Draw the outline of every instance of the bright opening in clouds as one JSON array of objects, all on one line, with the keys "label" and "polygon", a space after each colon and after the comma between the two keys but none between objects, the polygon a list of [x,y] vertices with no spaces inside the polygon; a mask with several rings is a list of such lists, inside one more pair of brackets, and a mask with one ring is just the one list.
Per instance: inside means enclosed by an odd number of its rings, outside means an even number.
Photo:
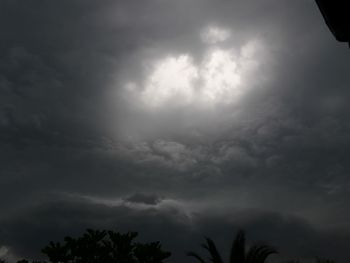
[{"label": "bright opening in clouds", "polygon": [[222,50],[218,49],[213,51],[205,58],[204,62],[200,71],[203,82],[202,93],[203,99],[205,102],[212,103],[218,102],[221,103],[225,102],[229,102],[233,99],[237,97],[242,90],[239,88],[243,88],[241,84],[243,75],[242,68],[239,67],[246,62],[240,57],[236,58],[233,52],[226,50]]},{"label": "bright opening in clouds", "polygon": [[215,27],[210,27],[205,29],[205,34],[203,38],[203,53],[199,58],[195,59],[190,53],[186,53],[177,55],[169,55],[154,61],[146,62],[147,68],[151,68],[149,74],[139,85],[132,81],[124,85],[126,91],[130,93],[130,98],[139,99],[145,108],[154,109],[171,106],[176,107],[186,106],[205,109],[229,104],[235,102],[255,84],[250,76],[258,74],[259,66],[261,55],[261,44],[257,41],[251,41],[239,47],[221,47],[217,45],[206,45],[210,42],[211,44],[223,41],[229,39],[230,33],[228,30]]},{"label": "bright opening in clouds", "polygon": [[191,103],[193,101],[195,94],[195,84],[199,77],[199,72],[197,67],[193,63],[193,59],[187,55],[181,55],[177,57],[170,57],[163,59],[156,64],[152,73],[147,79],[144,87],[140,95],[146,105],[152,107],[159,107],[173,100],[177,101],[181,104]]}]

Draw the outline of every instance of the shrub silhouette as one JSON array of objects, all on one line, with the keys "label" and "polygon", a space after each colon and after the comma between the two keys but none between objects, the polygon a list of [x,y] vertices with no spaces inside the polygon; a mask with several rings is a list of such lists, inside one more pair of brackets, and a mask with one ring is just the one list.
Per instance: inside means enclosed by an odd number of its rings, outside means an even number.
[{"label": "shrub silhouette", "polygon": [[[234,240],[231,248],[230,255],[229,263],[264,263],[268,257],[272,254],[276,254],[278,252],[273,248],[266,245],[253,245],[246,253],[245,236],[244,232],[241,229],[237,234]],[[206,243],[202,244],[202,247],[208,251],[210,256],[210,261],[213,263],[224,263],[219,253],[213,240],[207,237],[205,237]],[[188,252],[187,255],[195,258],[202,263],[207,263],[201,256],[194,252]]]}]

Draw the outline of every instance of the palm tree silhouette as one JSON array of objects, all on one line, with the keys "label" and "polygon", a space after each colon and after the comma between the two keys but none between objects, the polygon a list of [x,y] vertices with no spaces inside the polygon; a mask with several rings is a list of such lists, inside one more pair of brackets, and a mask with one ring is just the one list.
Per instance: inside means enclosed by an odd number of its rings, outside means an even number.
[{"label": "palm tree silhouette", "polygon": [[[277,252],[273,247],[266,245],[255,245],[249,248],[249,249],[246,253],[245,234],[243,230],[239,230],[233,242],[230,253],[229,263],[264,263],[268,257],[272,254],[276,254]],[[213,263],[224,263],[219,253],[213,240],[205,236],[206,243],[202,244],[202,247],[208,251],[210,255],[210,261]],[[188,252],[187,255],[195,258],[202,263],[207,263],[201,256],[194,252]]]}]

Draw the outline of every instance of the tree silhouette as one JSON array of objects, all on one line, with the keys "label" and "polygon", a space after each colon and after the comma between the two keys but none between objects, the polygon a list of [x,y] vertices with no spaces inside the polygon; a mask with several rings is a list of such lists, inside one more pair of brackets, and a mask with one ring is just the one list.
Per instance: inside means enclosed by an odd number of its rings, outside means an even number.
[{"label": "tree silhouette", "polygon": [[[322,259],[317,257],[315,261],[315,263],[335,263],[335,261],[327,259]],[[297,260],[289,260],[284,263],[301,263],[301,261]]]},{"label": "tree silhouette", "polygon": [[[278,252],[273,248],[266,245],[253,245],[246,253],[245,234],[241,229],[237,234],[233,242],[230,253],[229,263],[264,263],[268,257],[272,254],[276,254]],[[213,263],[224,263],[219,253],[213,240],[205,236],[206,243],[202,244],[202,247],[208,251],[210,256],[210,261]],[[202,263],[207,263],[201,256],[194,252],[188,252],[187,255],[195,258]]]},{"label": "tree silhouette", "polygon": [[316,263],[335,263],[335,261],[327,259],[324,259],[316,258]]},{"label": "tree silhouette", "polygon": [[[82,236],[77,238],[65,237],[63,243],[51,241],[42,251],[52,263],[163,263],[163,261],[171,256],[171,253],[163,250],[159,241],[155,242],[145,243],[133,242],[137,236],[137,232],[128,232],[123,234],[112,231],[87,229]],[[267,245],[254,245],[247,249],[246,244],[245,233],[241,230],[239,230],[232,244],[230,252],[229,263],[265,263],[269,256],[278,252],[272,247]],[[211,263],[224,263],[220,254],[213,240],[205,236],[205,242],[202,246],[209,254]],[[188,252],[187,255],[195,258],[201,263],[208,263],[201,256],[194,252]],[[335,263],[334,261],[316,257],[314,263]],[[302,263],[298,260],[290,260],[283,263]],[[29,263],[28,260],[22,259],[16,263]],[[0,258],[0,263],[7,263],[6,259]],[[47,263],[44,261],[32,261],[32,263]]]},{"label": "tree silhouette", "polygon": [[[166,258],[170,257],[171,253],[162,250],[160,242],[142,243],[137,243],[133,240],[139,235],[135,232],[128,232],[124,234],[112,231],[87,229],[83,236],[77,238],[67,237],[64,238],[64,243],[56,242],[50,242],[46,247],[42,249],[42,253],[46,255],[51,263],[57,263],[162,263]],[[28,263],[28,261],[24,260],[20,263]]]}]

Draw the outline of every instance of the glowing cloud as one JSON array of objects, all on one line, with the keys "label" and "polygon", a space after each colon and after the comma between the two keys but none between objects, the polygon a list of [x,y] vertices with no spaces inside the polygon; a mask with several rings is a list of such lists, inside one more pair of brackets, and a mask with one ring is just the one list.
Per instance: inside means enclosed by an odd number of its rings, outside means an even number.
[{"label": "glowing cloud", "polygon": [[215,50],[207,55],[201,67],[201,79],[203,80],[202,95],[203,99],[207,102],[216,102],[218,99],[222,102],[231,100],[233,95],[238,95],[238,90],[241,79],[240,73],[237,62],[231,51],[223,50]]},{"label": "glowing cloud", "polygon": [[194,94],[193,85],[194,81],[199,78],[197,66],[193,65],[192,59],[187,55],[181,55],[178,57],[169,57],[164,59],[157,63],[152,74],[147,81],[144,90],[141,95],[145,103],[155,107],[160,106],[171,99],[177,98],[181,102],[186,104],[192,102]]},{"label": "glowing cloud", "polygon": [[[143,105],[147,109],[159,109],[163,107],[175,107],[189,106],[202,109],[209,108],[218,105],[226,105],[237,101],[252,85],[252,75],[255,73],[261,59],[259,57],[259,43],[256,41],[250,41],[240,47],[223,48],[218,45],[205,45],[203,56],[195,60],[190,54],[169,55],[154,61],[150,61],[146,62],[147,69],[150,69],[146,77],[138,84],[135,82],[131,81],[124,85],[126,91],[129,92],[129,98],[138,99],[139,105]],[[221,28],[211,27],[207,27],[202,33],[203,42],[215,43],[227,40],[230,36],[230,31]]]},{"label": "glowing cloud", "polygon": [[201,34],[201,38],[204,43],[213,44],[214,44],[228,40],[231,36],[231,34],[230,30],[213,26],[209,26],[203,30]]}]

